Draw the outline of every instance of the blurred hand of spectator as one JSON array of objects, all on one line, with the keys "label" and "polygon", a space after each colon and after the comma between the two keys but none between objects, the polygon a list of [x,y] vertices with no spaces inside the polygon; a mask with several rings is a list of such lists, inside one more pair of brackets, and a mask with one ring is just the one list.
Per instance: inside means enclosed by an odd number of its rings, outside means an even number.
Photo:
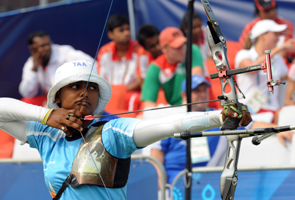
[{"label": "blurred hand of spectator", "polygon": [[280,143],[284,146],[286,146],[286,140],[290,141],[291,143],[292,141],[293,136],[295,133],[294,131],[286,131],[288,132],[283,132],[276,134],[277,137]]},{"label": "blurred hand of spectator", "polygon": [[39,65],[40,66],[42,63],[42,58],[40,52],[38,52],[38,46],[37,48],[35,44],[34,44],[29,47],[29,48],[31,55],[33,59],[33,66],[32,70],[35,71],[37,71]]}]

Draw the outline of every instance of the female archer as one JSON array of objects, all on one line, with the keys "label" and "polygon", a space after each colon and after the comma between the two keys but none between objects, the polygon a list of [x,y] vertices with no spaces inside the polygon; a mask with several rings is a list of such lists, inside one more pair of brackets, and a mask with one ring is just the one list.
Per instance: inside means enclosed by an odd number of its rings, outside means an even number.
[{"label": "female archer", "polygon": [[[98,119],[90,120],[86,116],[99,114],[107,104],[111,96],[111,86],[106,80],[99,76],[90,63],[81,60],[66,63],[57,69],[55,76],[55,82],[48,94],[48,108],[35,106],[10,98],[0,98],[0,128],[23,142],[28,142],[30,147],[38,149],[43,162],[45,181],[51,195],[55,199],[126,199],[126,185],[128,177],[130,164],[130,156],[135,150],[165,138],[172,137],[174,133],[185,131],[200,131],[221,126],[227,115],[235,118],[239,115],[232,110],[205,112],[194,112],[174,115],[164,118],[148,120],[143,120],[131,118],[119,118],[106,122]],[[248,125],[252,119],[249,113],[245,109],[239,125]],[[95,164],[97,171],[93,170]]]}]

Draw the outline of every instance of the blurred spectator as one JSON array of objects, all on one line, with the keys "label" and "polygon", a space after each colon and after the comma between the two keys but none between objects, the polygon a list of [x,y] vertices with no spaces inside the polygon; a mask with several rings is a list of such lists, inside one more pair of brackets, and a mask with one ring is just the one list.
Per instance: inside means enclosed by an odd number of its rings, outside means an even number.
[{"label": "blurred spectator", "polygon": [[[164,164],[168,179],[167,181],[170,185],[176,176],[179,172],[186,168],[186,141],[181,139],[169,138],[157,142],[153,144],[151,148],[151,155],[157,158],[160,162]],[[214,136],[212,137],[193,138],[191,141],[192,147],[192,161],[193,167],[202,166],[206,166],[209,160],[215,159],[209,162],[215,163],[210,166],[215,166],[223,163],[225,159],[220,159],[220,157],[214,155],[220,136]],[[192,92],[191,94],[192,102],[209,101],[209,92],[208,88],[212,86],[203,76],[194,75],[192,78]],[[208,102],[203,104],[192,105],[192,111],[198,111],[202,112],[206,111],[215,110],[208,107]],[[183,103],[187,103],[186,98],[186,85],[185,80],[182,84],[182,90],[181,95],[183,99]],[[174,113],[185,113],[187,108],[185,107],[180,107],[173,109]],[[214,128],[207,131],[216,131],[221,130],[218,128]],[[162,179],[159,177],[159,181]]]},{"label": "blurred spectator", "polygon": [[[197,45],[199,48],[201,52],[203,59],[203,61],[205,61],[210,58],[211,58],[211,53],[210,48],[208,44],[206,33],[206,27],[202,25],[202,19],[200,15],[196,12],[193,13],[192,35],[193,43]],[[186,37],[187,34],[187,26],[189,19],[189,12],[186,12],[181,22],[180,27],[180,28]]]},{"label": "blurred spectator", "polygon": [[138,33],[137,32],[137,37],[138,41],[143,48],[152,55],[152,61],[162,54],[162,52],[159,43],[159,36],[160,32],[155,26],[150,24],[147,24],[140,27]]},{"label": "blurred spectator", "polygon": [[98,53],[97,59],[98,63],[98,73],[111,83],[116,85],[121,84],[126,85],[129,91],[136,90],[140,90],[140,83],[139,78],[136,74],[137,68],[137,60],[138,56],[137,51],[141,48],[137,41],[131,40],[131,36],[128,18],[120,14],[116,14],[111,16],[108,20],[107,24],[108,36],[112,41],[102,46]]},{"label": "blurred spectator", "polygon": [[0,159],[9,158],[11,158],[12,157],[14,144],[15,138],[11,136],[5,132],[1,130],[0,131]]},{"label": "blurred spectator", "polygon": [[[212,59],[211,52],[207,39],[206,30],[206,26],[202,26],[202,19],[200,15],[196,12],[194,10],[193,14],[192,29],[192,39],[194,44],[198,46],[201,52],[203,60],[203,64],[204,74],[207,78],[207,80],[210,80],[208,70],[210,70],[210,65],[207,66],[208,62],[205,62]],[[186,12],[181,22],[180,27],[181,30],[184,34],[186,37],[188,29],[187,26],[189,22],[189,12]],[[210,100],[215,99],[216,99],[216,97],[213,92],[213,88],[209,89],[210,96]],[[217,102],[213,102],[209,104],[211,105],[209,106],[217,108],[218,107]],[[213,66],[216,72],[216,68],[214,63]]]},{"label": "blurred spectator", "polygon": [[[250,39],[253,43],[252,47],[248,50],[244,49],[238,52],[236,56],[235,63],[235,68],[241,68],[254,65],[260,65],[265,58],[265,50],[271,50],[270,56],[272,60],[272,74],[274,79],[279,80],[283,80],[287,78],[288,69],[282,57],[279,53],[294,48],[293,43],[295,39],[290,39],[285,42],[281,45],[277,47],[276,45],[279,38],[280,32],[284,31],[288,27],[285,25],[280,25],[276,23],[272,20],[262,20],[257,22],[251,31]],[[271,96],[266,86],[267,80],[267,75],[261,70],[253,72],[242,74],[237,74],[237,81],[240,88],[247,98],[246,101],[241,101],[248,105],[249,110],[253,113],[262,112],[265,110],[274,112],[282,106],[279,102],[279,92],[275,92]],[[280,86],[278,86],[278,91]]]},{"label": "blurred spectator", "polygon": [[[159,41],[163,54],[153,61],[151,65],[149,66],[146,78],[145,78],[142,90],[142,99],[144,108],[151,107],[156,107],[156,103],[159,90],[161,88],[164,90],[165,96],[168,103],[172,105],[178,105],[182,103],[181,92],[181,86],[182,82],[185,78],[186,71],[184,62],[185,58],[185,45],[186,39],[180,29],[173,27],[167,27],[161,32],[159,37]],[[201,54],[199,48],[195,45],[193,45],[192,74],[203,75],[203,62]]]},{"label": "blurred spectator", "polygon": [[149,66],[152,61],[162,54],[162,52],[159,43],[159,35],[160,33],[158,29],[154,26],[150,24],[147,24],[140,27],[138,33],[137,32],[137,37],[138,41],[143,48],[139,50],[138,55],[139,53],[139,60],[138,58],[139,66],[138,71],[139,77],[141,77],[143,82],[143,79],[144,81],[146,75],[147,69],[148,68],[144,66]]},{"label": "blurred spectator", "polygon": [[[277,7],[278,7],[275,0],[255,0],[255,13],[257,16],[257,18],[247,24],[242,32],[242,33],[239,39],[240,47],[242,48],[249,49],[250,45],[249,44],[249,40],[247,40],[248,37],[251,31],[255,24],[261,20],[266,19],[274,20],[277,24],[285,24],[287,27],[283,32],[278,43],[278,45],[280,45],[285,41],[293,37],[294,28],[292,23],[289,21],[285,19],[278,16],[277,15]],[[290,52],[288,55],[290,60],[292,56],[294,59],[294,52]]]},{"label": "blurred spectator", "polygon": [[[126,104],[125,108],[129,110],[136,110],[139,108],[140,104],[139,96],[141,88],[142,81],[138,73],[138,64],[143,64],[138,62],[139,58],[138,51],[142,48],[136,40],[131,40],[131,36],[128,18],[120,14],[116,14],[109,17],[107,24],[108,36],[112,41],[108,43],[101,47],[99,51],[97,56],[98,66],[97,68],[98,74],[105,78],[110,84],[117,85],[126,85],[128,92],[126,98]],[[139,68],[147,68],[149,63],[143,63],[147,66],[142,66]]]},{"label": "blurred spectator", "polygon": [[288,75],[288,83],[286,93],[284,105],[287,106],[295,105],[295,61],[293,61],[293,63],[289,70]]},{"label": "blurred spectator", "polygon": [[23,68],[22,80],[19,86],[19,91],[22,96],[27,97],[25,102],[36,102],[33,104],[38,104],[46,98],[41,97],[33,98],[40,94],[46,96],[49,90],[53,83],[54,76],[56,69],[64,63],[69,61],[82,59],[90,62],[94,62],[94,59],[81,51],[76,50],[72,47],[68,45],[64,45],[52,44],[49,34],[43,31],[38,31],[31,33],[28,37],[28,47],[31,55],[26,62]]}]

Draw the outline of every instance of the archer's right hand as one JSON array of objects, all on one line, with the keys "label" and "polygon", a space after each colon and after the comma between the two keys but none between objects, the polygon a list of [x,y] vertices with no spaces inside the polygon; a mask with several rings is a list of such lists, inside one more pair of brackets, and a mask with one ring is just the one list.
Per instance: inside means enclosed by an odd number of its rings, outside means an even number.
[{"label": "archer's right hand", "polygon": [[[83,122],[79,119],[83,116],[82,115],[79,110],[71,109],[70,110],[62,108],[58,108],[60,109],[55,109],[51,112],[49,116],[46,124],[54,128],[61,129],[66,135],[71,136],[74,134],[77,134],[72,130],[74,129],[78,131],[83,131]],[[73,129],[69,129],[69,127],[73,128]]]}]

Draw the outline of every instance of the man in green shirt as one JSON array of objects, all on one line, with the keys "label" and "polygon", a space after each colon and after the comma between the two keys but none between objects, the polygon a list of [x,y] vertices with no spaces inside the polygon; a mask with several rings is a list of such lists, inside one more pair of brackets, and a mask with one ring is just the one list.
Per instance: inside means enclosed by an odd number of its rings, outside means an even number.
[{"label": "man in green shirt", "polygon": [[[143,86],[142,91],[142,95],[141,99],[143,102],[143,108],[152,107],[156,107],[156,103],[158,95],[159,89],[162,88],[165,94],[167,102],[171,105],[178,105],[182,103],[181,90],[181,86],[186,76],[185,63],[184,64],[186,48],[185,50],[185,44],[187,40],[184,36],[180,29],[173,27],[167,27],[161,32],[159,37],[159,41],[163,54],[153,61],[149,67]],[[204,73],[202,56],[199,49],[196,45],[193,45],[192,50],[192,74],[195,74],[203,76]]]}]

